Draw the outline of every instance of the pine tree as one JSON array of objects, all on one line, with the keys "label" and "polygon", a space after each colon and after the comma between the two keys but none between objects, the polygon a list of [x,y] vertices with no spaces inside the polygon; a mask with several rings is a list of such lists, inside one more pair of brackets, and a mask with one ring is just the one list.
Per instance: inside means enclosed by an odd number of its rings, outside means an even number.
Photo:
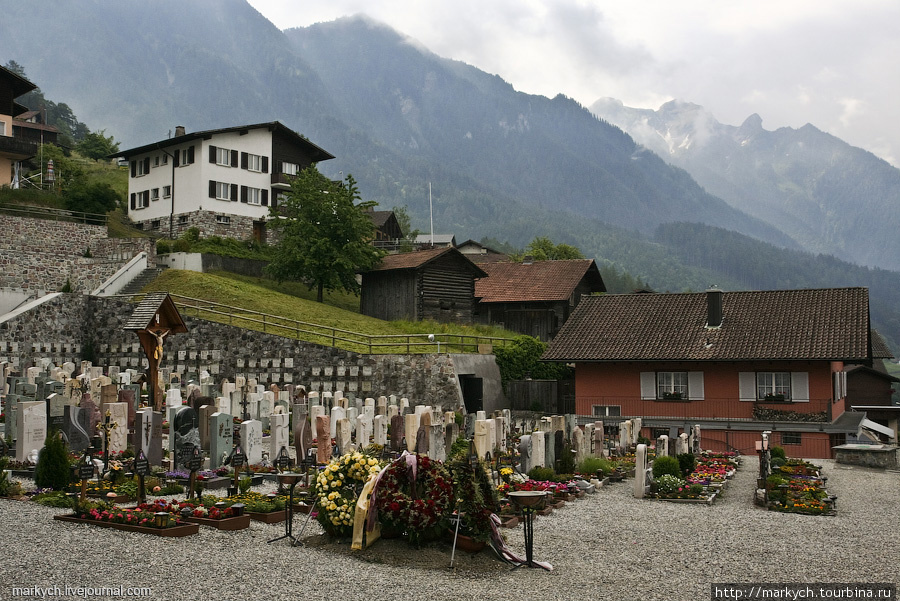
[{"label": "pine tree", "polygon": [[35,483],[38,488],[51,488],[55,490],[65,490],[69,485],[71,478],[71,470],[67,455],[66,446],[58,432],[54,431],[46,438],[44,448],[39,452],[38,460],[35,470]]}]

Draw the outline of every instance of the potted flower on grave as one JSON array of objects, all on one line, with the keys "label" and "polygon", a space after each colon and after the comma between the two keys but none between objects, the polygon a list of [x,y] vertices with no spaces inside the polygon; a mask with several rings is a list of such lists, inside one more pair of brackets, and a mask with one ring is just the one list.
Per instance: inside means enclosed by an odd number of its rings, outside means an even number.
[{"label": "potted flower on grave", "polygon": [[333,460],[320,472],[316,478],[312,495],[317,509],[317,519],[327,534],[336,537],[346,537],[352,534],[355,505],[364,485],[381,471],[381,465],[376,458],[359,452],[346,454]]},{"label": "potted flower on grave", "polygon": [[405,532],[409,542],[415,546],[438,538],[449,523],[449,517],[454,508],[454,494],[452,478],[445,466],[422,455],[404,453],[387,467],[372,492],[372,504],[377,513],[383,529]]},{"label": "potted flower on grave", "polygon": [[[472,552],[479,550],[489,541],[492,533],[491,516],[501,511],[497,491],[489,480],[483,461],[474,466],[465,458],[459,457],[448,462],[447,467],[452,478],[453,494],[456,499],[455,510],[460,519],[459,533],[463,538],[459,540],[471,539],[472,543],[461,543],[469,546],[465,550]],[[512,474],[507,474],[508,479],[512,480]],[[503,483],[508,487],[509,483]]]}]

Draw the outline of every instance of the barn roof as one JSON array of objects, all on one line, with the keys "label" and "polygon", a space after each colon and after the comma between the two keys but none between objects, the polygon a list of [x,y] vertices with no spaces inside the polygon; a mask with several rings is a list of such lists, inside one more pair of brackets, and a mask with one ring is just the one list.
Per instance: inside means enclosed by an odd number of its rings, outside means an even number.
[{"label": "barn roof", "polygon": [[479,264],[488,276],[476,282],[475,296],[481,298],[481,303],[541,301],[561,301],[569,299],[579,284],[585,279],[592,292],[604,292],[606,289],[598,269],[593,259],[538,261],[531,263],[521,263],[505,262]]}]

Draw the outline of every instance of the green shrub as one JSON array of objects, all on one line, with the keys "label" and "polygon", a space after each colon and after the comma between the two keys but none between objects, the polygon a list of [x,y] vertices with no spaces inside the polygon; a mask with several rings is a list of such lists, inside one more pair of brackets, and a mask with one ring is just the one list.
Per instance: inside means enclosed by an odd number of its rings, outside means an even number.
[{"label": "green shrub", "polygon": [[786,455],[785,451],[782,447],[778,446],[774,446],[770,448],[770,456],[772,459],[777,458],[786,459]]},{"label": "green shrub", "polygon": [[46,439],[44,446],[39,452],[37,464],[35,470],[35,483],[38,488],[51,488],[55,490],[64,490],[68,488],[72,475],[65,444],[57,432],[53,431]]},{"label": "green shrub", "polygon": [[531,336],[523,335],[516,337],[512,343],[494,349],[495,359],[501,375],[501,379],[504,384],[510,380],[521,380],[530,377],[534,379],[566,379],[571,377],[572,370],[564,364],[540,362],[540,357],[546,349],[547,344]]},{"label": "green shrub", "polygon": [[199,241],[200,237],[200,229],[197,227],[190,227],[179,237],[189,243]]},{"label": "green shrub", "polygon": [[74,498],[68,497],[64,492],[58,491],[54,491],[54,492],[37,495],[31,500],[43,506],[59,508],[70,508],[74,506]]},{"label": "green shrub", "polygon": [[191,249],[191,242],[185,239],[179,239],[175,240],[172,244],[172,252],[189,252]]},{"label": "green shrub", "polygon": [[467,458],[469,453],[470,445],[469,441],[465,437],[464,435],[460,435],[452,444],[448,456],[450,460],[462,458]]},{"label": "green shrub", "polygon": [[598,471],[601,471],[604,476],[612,472],[615,469],[613,463],[606,459],[593,456],[588,456],[577,465],[577,472],[582,475],[587,477],[591,477],[596,475]]},{"label": "green shrub", "polygon": [[560,474],[572,474],[575,470],[575,465],[574,454],[572,451],[571,446],[567,441],[563,446],[562,454],[557,459],[556,471]]},{"label": "green shrub", "polygon": [[689,475],[695,468],[697,462],[695,456],[691,453],[685,453],[677,455],[677,460],[680,466],[681,474],[685,476]]},{"label": "green shrub", "polygon": [[158,255],[169,254],[171,251],[171,245],[169,241],[165,240],[158,240],[156,243],[156,252]]},{"label": "green shrub", "polygon": [[534,466],[527,474],[530,479],[538,481],[548,481],[553,480],[556,474],[552,468],[538,466]]},{"label": "green shrub", "polygon": [[682,477],[682,473],[678,459],[668,456],[663,456],[655,459],[652,467],[652,471],[654,479],[658,479],[667,474],[679,479]]},{"label": "green shrub", "polygon": [[249,477],[244,477],[239,480],[239,490],[240,494],[246,494],[250,489],[252,485],[252,479]]},{"label": "green shrub", "polygon": [[770,462],[771,467],[774,468],[778,468],[782,466],[786,463],[786,459],[781,457],[773,457]]}]

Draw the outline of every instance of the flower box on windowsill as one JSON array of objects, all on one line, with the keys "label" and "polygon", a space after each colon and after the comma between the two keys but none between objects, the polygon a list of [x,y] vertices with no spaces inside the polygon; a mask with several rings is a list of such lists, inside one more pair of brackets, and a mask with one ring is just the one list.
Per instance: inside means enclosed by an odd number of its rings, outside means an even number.
[{"label": "flower box on windowsill", "polygon": [[790,403],[791,401],[789,398],[785,398],[785,394],[767,394],[762,400],[763,402],[770,403]]},{"label": "flower box on windowsill", "polygon": [[667,401],[676,400],[684,400],[682,393],[678,392],[664,392],[662,395],[662,400],[669,400]]}]

